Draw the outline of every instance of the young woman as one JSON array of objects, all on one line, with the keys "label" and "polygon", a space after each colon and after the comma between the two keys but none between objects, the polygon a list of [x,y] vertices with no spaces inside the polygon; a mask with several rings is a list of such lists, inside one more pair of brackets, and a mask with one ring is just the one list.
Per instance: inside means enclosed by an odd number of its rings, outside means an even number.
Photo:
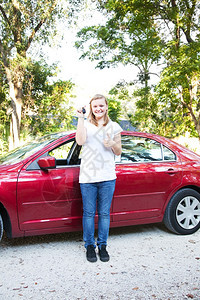
[{"label": "young woman", "polygon": [[97,261],[95,240],[94,236],[95,228],[95,216],[96,208],[97,206],[98,218],[98,235],[97,244],[101,261],[109,261],[109,255],[106,249],[110,223],[110,209],[114,191],[116,178],[114,155],[121,155],[121,128],[116,122],[112,122],[108,116],[108,104],[106,99],[103,95],[97,94],[90,100],[90,111],[86,122],[81,108],[77,111],[78,121],[76,135],[76,140],[79,145],[83,145],[83,149],[82,153],[79,179],[82,196],[83,206],[83,237],[85,242],[86,254],[87,260],[91,262]]}]

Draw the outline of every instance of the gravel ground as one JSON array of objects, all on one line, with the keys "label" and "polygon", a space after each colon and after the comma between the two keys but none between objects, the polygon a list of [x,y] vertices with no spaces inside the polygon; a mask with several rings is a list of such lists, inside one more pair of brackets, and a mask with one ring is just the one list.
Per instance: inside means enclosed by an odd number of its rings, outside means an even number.
[{"label": "gravel ground", "polygon": [[9,240],[5,236],[0,245],[0,263],[1,267],[0,280],[0,300],[18,299],[67,300],[117,299],[139,299],[167,299],[200,299],[200,230],[191,236],[178,236],[167,231],[162,224],[148,225],[110,229],[108,250],[111,257],[110,262],[104,263],[99,260],[95,263],[89,263],[86,259],[81,232],[34,237],[21,238]]}]

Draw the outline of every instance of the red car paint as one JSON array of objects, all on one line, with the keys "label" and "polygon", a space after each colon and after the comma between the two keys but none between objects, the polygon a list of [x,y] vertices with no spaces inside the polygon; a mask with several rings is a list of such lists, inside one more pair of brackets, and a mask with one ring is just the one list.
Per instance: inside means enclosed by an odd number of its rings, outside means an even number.
[{"label": "red car paint", "polygon": [[[6,160],[0,167],[0,210],[4,223],[4,227],[9,237],[14,237],[74,231],[82,230],[82,205],[80,189],[78,181],[79,173],[79,165],[68,164],[54,167],[55,159],[46,155],[54,148],[75,137],[75,132],[64,134],[47,144],[36,152],[18,162],[6,164]],[[166,147],[174,153],[176,159],[172,161],[147,161],[116,163],[116,168],[117,178],[115,191],[111,209],[111,227],[125,226],[139,224],[162,222],[167,205],[174,194],[181,189],[189,187],[199,192],[200,190],[200,156],[177,144],[163,137],[151,134],[134,132],[122,132],[122,136],[134,136],[137,138],[149,139],[157,142]],[[49,168],[45,169],[46,164],[49,164]]]}]

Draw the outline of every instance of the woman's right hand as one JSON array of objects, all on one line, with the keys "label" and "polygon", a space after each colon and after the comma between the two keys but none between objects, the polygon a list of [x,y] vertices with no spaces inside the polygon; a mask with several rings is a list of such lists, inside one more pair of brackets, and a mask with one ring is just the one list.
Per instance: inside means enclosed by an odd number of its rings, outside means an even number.
[{"label": "woman's right hand", "polygon": [[[77,117],[80,118],[84,118],[84,113],[83,115],[82,109],[83,107],[79,108],[77,110]],[[85,109],[85,106],[84,107]]]},{"label": "woman's right hand", "polygon": [[[84,115],[82,111],[83,106],[82,108],[81,106],[81,108],[77,109],[77,115],[78,119],[76,135],[76,141],[78,144],[79,145],[83,145],[85,143],[86,139],[86,128],[84,126]],[[83,107],[85,108],[85,106]]]}]

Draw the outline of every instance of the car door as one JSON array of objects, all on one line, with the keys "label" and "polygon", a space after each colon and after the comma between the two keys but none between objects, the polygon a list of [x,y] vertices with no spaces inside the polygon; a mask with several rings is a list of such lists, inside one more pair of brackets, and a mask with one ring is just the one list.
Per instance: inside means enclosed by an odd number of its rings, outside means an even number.
[{"label": "car door", "polygon": [[82,210],[81,194],[78,180],[79,174],[79,163],[77,159],[80,151],[79,147],[73,139],[43,154],[43,156],[49,155],[56,158],[56,169],[41,170],[36,162],[39,158],[21,170],[18,180],[17,194],[19,221],[20,230],[36,230],[56,228],[62,227],[73,229],[81,228]]},{"label": "car door", "polygon": [[181,162],[177,156],[172,151],[155,140],[140,136],[124,135],[122,138],[122,154],[119,161],[116,164],[117,180],[113,203],[113,221],[120,221],[151,218],[160,216],[164,204],[169,194],[181,183],[182,175],[182,171]]}]

